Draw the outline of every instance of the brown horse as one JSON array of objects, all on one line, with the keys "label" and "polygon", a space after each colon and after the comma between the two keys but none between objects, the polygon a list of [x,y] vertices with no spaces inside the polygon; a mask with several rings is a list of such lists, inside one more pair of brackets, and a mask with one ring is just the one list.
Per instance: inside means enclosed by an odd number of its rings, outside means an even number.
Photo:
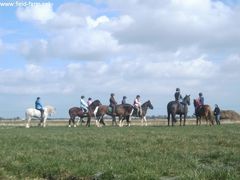
[{"label": "brown horse", "polygon": [[195,109],[196,121],[196,125],[201,125],[201,119],[204,118],[205,118],[206,122],[206,124],[213,125],[214,125],[213,117],[211,107],[208,105],[198,106],[197,100],[195,98],[193,102]]},{"label": "brown horse", "polygon": [[76,127],[75,120],[76,117],[78,117],[82,118],[87,117],[88,119],[86,125],[87,126],[89,127],[90,125],[91,117],[95,116],[94,115],[94,112],[97,107],[101,105],[101,102],[98,100],[96,100],[90,104],[88,108],[88,112],[86,112],[81,108],[77,107],[73,107],[69,109],[69,117],[70,115],[69,123],[69,127],[71,127],[71,122],[75,128]]},{"label": "brown horse", "polygon": [[97,119],[96,124],[99,128],[99,123],[101,123],[105,125],[103,118],[103,116],[107,114],[107,115],[112,116],[112,125],[117,125],[116,120],[116,116],[120,117],[119,118],[120,123],[119,126],[123,126],[121,124],[121,120],[124,119],[126,119],[128,126],[130,126],[131,113],[132,114],[134,109],[132,105],[128,104],[118,104],[120,105],[116,105],[116,109],[115,110],[116,115],[113,115],[111,111],[112,111],[111,107],[110,107],[106,105],[102,105],[98,107],[97,114]]},{"label": "brown horse", "polygon": [[180,127],[182,124],[182,114],[184,117],[184,121],[183,125],[185,126],[186,119],[188,111],[188,105],[190,105],[190,95],[186,95],[183,99],[183,101],[181,103],[176,101],[172,101],[167,104],[168,122],[168,126],[170,126],[170,115],[172,118],[171,117],[172,121],[172,127],[174,124],[175,121],[176,123],[176,114],[179,114],[180,116]]}]

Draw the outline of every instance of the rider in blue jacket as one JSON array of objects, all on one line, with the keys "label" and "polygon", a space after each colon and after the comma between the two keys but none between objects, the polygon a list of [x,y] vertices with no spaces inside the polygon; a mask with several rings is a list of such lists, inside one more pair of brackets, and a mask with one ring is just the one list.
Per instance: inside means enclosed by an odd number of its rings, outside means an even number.
[{"label": "rider in blue jacket", "polygon": [[41,113],[41,118],[43,121],[43,118],[44,110],[42,105],[40,101],[40,97],[37,97],[37,98],[35,102],[35,109],[39,110]]}]

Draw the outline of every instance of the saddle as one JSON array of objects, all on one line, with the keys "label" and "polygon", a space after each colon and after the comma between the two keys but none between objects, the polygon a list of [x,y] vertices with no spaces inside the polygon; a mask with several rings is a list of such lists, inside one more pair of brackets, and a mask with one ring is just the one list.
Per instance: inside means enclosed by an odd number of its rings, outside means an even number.
[{"label": "saddle", "polygon": [[110,114],[112,114],[113,110],[114,109],[110,106],[108,106],[107,112]]}]

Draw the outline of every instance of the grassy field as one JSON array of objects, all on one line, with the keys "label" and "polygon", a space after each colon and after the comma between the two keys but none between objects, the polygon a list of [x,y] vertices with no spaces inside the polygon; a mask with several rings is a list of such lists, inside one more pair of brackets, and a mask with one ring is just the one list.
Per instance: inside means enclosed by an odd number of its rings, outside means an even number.
[{"label": "grassy field", "polygon": [[107,127],[101,128],[97,128],[93,126],[89,128],[83,127],[74,128],[60,127],[53,127],[41,128],[35,127],[28,129],[22,127],[4,126],[0,126],[0,179],[95,179],[201,179],[240,179],[240,124],[225,125],[209,127],[204,125],[199,127],[193,126],[180,127],[178,126],[173,127],[159,126],[145,127],[133,126],[129,128]]}]

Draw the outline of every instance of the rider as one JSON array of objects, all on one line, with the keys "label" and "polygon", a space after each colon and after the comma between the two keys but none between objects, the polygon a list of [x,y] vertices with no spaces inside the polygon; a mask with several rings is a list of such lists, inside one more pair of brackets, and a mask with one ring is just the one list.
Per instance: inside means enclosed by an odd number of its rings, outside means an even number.
[{"label": "rider", "polygon": [[92,98],[90,97],[89,97],[87,103],[88,107],[92,102]]},{"label": "rider", "polygon": [[200,103],[200,106],[203,106],[204,104],[204,98],[202,93],[200,91],[199,96],[199,98],[198,99]]},{"label": "rider", "polygon": [[117,103],[114,97],[116,95],[113,93],[111,93],[109,101],[110,101],[110,105],[109,105],[112,109],[112,115],[116,115],[116,107]]},{"label": "rider", "polygon": [[85,111],[83,112],[88,112],[88,105],[84,100],[85,97],[83,96],[81,96],[80,103],[80,108],[81,108]]},{"label": "rider", "polygon": [[40,97],[37,97],[37,98],[35,102],[35,109],[39,110],[41,113],[41,118],[43,121],[43,118],[44,110],[42,105],[40,101]]},{"label": "rider", "polygon": [[141,104],[140,99],[140,95],[137,95],[134,101],[133,105],[136,110],[137,110],[137,114],[141,115],[142,113]]},{"label": "rider", "polygon": [[180,92],[180,88],[176,88],[176,91],[174,95],[175,97],[175,101],[179,102],[179,100],[182,100],[182,96]]},{"label": "rider", "polygon": [[122,103],[123,104],[127,104],[126,101],[127,97],[125,96],[123,96]]}]

